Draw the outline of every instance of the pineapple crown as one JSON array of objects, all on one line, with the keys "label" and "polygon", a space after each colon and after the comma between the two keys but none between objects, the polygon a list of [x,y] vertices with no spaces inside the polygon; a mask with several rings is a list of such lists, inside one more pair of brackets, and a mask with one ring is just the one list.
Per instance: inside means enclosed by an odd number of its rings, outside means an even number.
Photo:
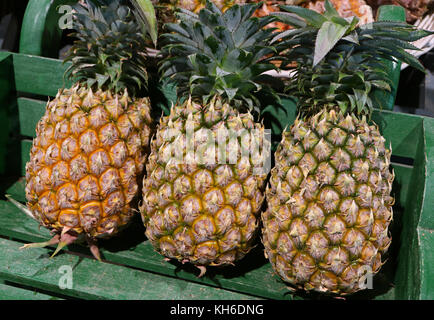
[{"label": "pineapple crown", "polygon": [[96,0],[85,0],[84,4],[78,3],[74,5],[73,24],[75,31],[72,35],[77,39],[71,48],[65,61],[71,61],[71,66],[67,69],[65,76],[90,88],[108,90],[119,93],[127,89],[130,93],[135,94],[143,87],[147,86],[148,77],[146,69],[146,58],[145,51],[148,33],[152,35],[151,28],[143,23],[137,23],[137,14],[129,7],[120,1]]},{"label": "pineapple crown", "polygon": [[270,43],[274,29],[264,29],[266,25],[275,20],[272,16],[260,17],[253,17],[254,12],[260,7],[262,3],[242,5],[234,5],[223,13],[213,2],[207,1],[205,7],[196,14],[184,9],[178,9],[177,14],[179,22],[165,24],[168,33],[161,35],[166,42],[162,49],[164,58],[160,66],[160,71],[163,78],[169,77],[177,84],[179,96],[184,97],[189,95],[194,99],[207,103],[212,97],[217,96],[239,109],[245,108],[259,112],[260,102],[255,94],[261,92],[275,95],[270,86],[265,84],[271,77],[263,73],[276,68],[265,55],[273,55],[274,50]]},{"label": "pineapple crown", "polygon": [[326,108],[340,110],[343,114],[352,113],[358,115],[370,115],[374,106],[377,102],[372,94],[374,88],[390,91],[392,83],[386,71],[386,61],[395,61],[400,60],[420,70],[425,71],[423,67],[417,59],[405,50],[420,50],[410,43],[431,34],[427,31],[417,29],[413,26],[405,23],[388,21],[371,23],[359,26],[359,21],[358,17],[344,18],[340,17],[338,13],[328,0],[325,3],[325,11],[323,15],[316,12],[302,7],[292,6],[279,6],[284,12],[274,13],[281,21],[294,27],[277,35],[273,40],[283,57],[282,69],[294,69],[294,77],[287,89],[293,95],[299,99],[298,103],[299,111],[302,115],[312,115]]}]

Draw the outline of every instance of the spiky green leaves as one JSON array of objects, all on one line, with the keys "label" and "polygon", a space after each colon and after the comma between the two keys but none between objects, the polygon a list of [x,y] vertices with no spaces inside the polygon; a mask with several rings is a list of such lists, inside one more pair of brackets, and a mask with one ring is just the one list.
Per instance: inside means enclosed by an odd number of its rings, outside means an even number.
[{"label": "spiky green leaves", "polygon": [[190,95],[205,102],[214,96],[218,95],[230,102],[234,107],[248,106],[250,110],[258,106],[259,102],[255,96],[255,92],[262,90],[269,90],[268,86],[261,85],[269,78],[262,73],[277,68],[264,57],[275,52],[270,44],[273,30],[263,28],[276,18],[269,16],[260,18],[251,17],[260,4],[238,5],[233,6],[223,13],[212,3],[208,1],[205,8],[197,14],[181,9],[177,12],[179,23],[170,23],[165,26],[169,33],[162,35],[167,44],[161,49],[165,58],[161,65],[162,78],[169,77],[177,82],[179,94],[183,96]]},{"label": "spiky green leaves", "polygon": [[146,86],[148,77],[145,66],[146,62],[145,50],[146,46],[146,38],[132,11],[128,6],[122,5],[116,0],[107,5],[104,1],[101,6],[95,5],[92,1],[86,0],[84,5],[79,3],[74,6],[74,19],[73,26],[75,30],[73,36],[77,38],[65,61],[71,61],[72,65],[67,69],[66,76],[91,88],[97,89],[110,90],[117,94],[127,89],[133,96],[141,87]]},{"label": "spiky green leaves", "polygon": [[158,33],[157,28],[157,24],[156,13],[152,3],[150,0],[131,0],[136,10],[135,12],[137,20],[140,24],[142,28],[143,34],[149,33],[150,36],[155,46],[157,43]]},{"label": "spiky green leaves", "polygon": [[385,61],[393,61],[400,60],[420,70],[424,70],[422,66],[417,59],[406,51],[406,49],[416,50],[418,49],[409,43],[431,34],[423,30],[417,30],[414,26],[399,22],[384,21],[358,26],[359,19],[355,17],[345,19],[340,17],[328,0],[325,4],[325,13],[321,15],[311,10],[293,6],[280,6],[284,12],[276,14],[280,21],[292,25],[293,29],[283,32],[275,37],[273,41],[276,45],[278,52],[283,51],[285,58],[282,68],[294,68],[292,63],[296,63],[296,76],[288,89],[291,93],[299,98],[300,113],[307,115],[316,113],[325,107],[335,108],[336,106],[344,113],[369,114],[374,106],[371,93],[373,89],[390,90],[391,82],[387,73]]}]

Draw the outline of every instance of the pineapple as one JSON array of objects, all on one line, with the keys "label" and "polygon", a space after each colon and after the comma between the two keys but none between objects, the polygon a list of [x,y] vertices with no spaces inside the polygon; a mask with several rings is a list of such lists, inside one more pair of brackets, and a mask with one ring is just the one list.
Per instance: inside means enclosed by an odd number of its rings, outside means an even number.
[{"label": "pineapple", "polygon": [[[268,79],[262,73],[276,67],[262,58],[274,51],[268,44],[272,37],[272,31],[262,28],[275,19],[271,16],[260,18],[251,17],[259,5],[233,6],[223,13],[211,2],[207,2],[206,7],[197,14],[183,9],[179,14],[179,23],[166,25],[170,33],[164,35],[168,43],[163,48],[164,59],[161,66],[163,77],[169,77],[177,83],[180,100],[171,108],[170,115],[163,117],[160,121],[155,138],[152,142],[146,176],[143,182],[143,202],[140,209],[148,238],[156,250],[167,258],[191,263],[199,267],[203,276],[207,266],[229,265],[245,256],[252,247],[258,228],[260,210],[263,203],[269,144],[264,134],[264,127],[255,121],[249,110],[258,110],[259,101],[253,94],[257,91],[273,93],[268,85],[259,83]],[[255,153],[237,143],[238,138],[230,139],[225,134],[247,133],[258,146]],[[216,143],[221,138],[229,143]]]},{"label": "pineapple", "polygon": [[135,18],[132,9],[116,2],[97,8],[90,0],[74,6],[74,26],[77,38],[66,60],[73,62],[65,74],[78,82],[70,88],[60,89],[54,100],[48,102],[44,116],[38,122],[29,161],[26,166],[26,183],[27,213],[54,233],[54,238],[45,243],[24,245],[24,248],[58,244],[55,254],[64,246],[82,238],[87,240],[95,257],[100,259],[95,239],[115,235],[133,216],[143,169],[148,153],[151,130],[150,101],[147,97],[139,98],[139,90],[146,85],[148,76],[145,67],[146,58],[142,53],[146,45],[146,39]]},{"label": "pineapple", "polygon": [[275,37],[287,51],[283,53],[287,59],[286,63],[297,62],[295,69],[296,75],[288,89],[294,95],[298,97],[299,116],[289,130],[284,132],[280,143],[275,153],[275,163],[266,191],[267,209],[262,216],[265,253],[277,274],[294,288],[345,295],[364,289],[366,278],[377,273],[383,264],[382,259],[391,242],[388,230],[393,214],[394,199],[391,193],[394,174],[390,167],[391,148],[387,147],[377,125],[369,120],[371,111],[376,102],[371,94],[372,89],[390,90],[390,81],[384,71],[386,60],[400,59],[422,70],[420,63],[403,49],[415,49],[409,42],[430,34],[401,22],[376,22],[358,27],[358,18],[354,17],[350,21],[341,19],[331,3],[326,0],[324,16],[304,8],[282,5],[282,9],[298,16],[279,16],[282,21],[291,24],[295,29]]}]

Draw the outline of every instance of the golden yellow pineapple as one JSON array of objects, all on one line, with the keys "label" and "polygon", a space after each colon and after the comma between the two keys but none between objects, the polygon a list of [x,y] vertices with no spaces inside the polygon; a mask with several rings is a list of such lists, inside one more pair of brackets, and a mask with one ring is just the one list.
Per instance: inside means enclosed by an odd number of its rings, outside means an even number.
[{"label": "golden yellow pineapple", "polygon": [[386,147],[384,138],[376,125],[367,120],[376,101],[372,95],[372,89],[390,90],[390,81],[387,74],[383,71],[385,62],[379,59],[400,59],[422,70],[424,69],[414,57],[402,54],[404,48],[413,47],[407,42],[410,38],[415,40],[428,34],[401,22],[384,22],[372,23],[364,28],[358,27],[358,18],[348,21],[336,19],[340,15],[327,0],[325,4],[326,15],[316,15],[298,7],[285,6],[284,10],[297,15],[285,20],[284,15],[279,18],[299,30],[288,35],[281,35],[283,46],[288,42],[283,68],[296,60],[295,75],[288,89],[298,99],[299,117],[283,136],[275,154],[275,166],[272,170],[266,193],[268,208],[262,215],[265,252],[276,273],[294,288],[339,294],[349,294],[366,288],[367,278],[375,275],[383,264],[382,258],[392,241],[387,231],[393,216],[392,208],[394,200],[391,194],[394,175],[390,168],[391,149]]},{"label": "golden yellow pineapple", "polygon": [[[162,49],[165,59],[162,63],[163,77],[170,77],[176,81],[181,101],[173,106],[169,115],[161,119],[155,138],[152,142],[146,176],[143,183],[143,203],[140,209],[146,229],[146,234],[156,250],[166,257],[192,263],[199,267],[202,275],[209,265],[229,265],[242,258],[252,247],[258,230],[259,214],[264,198],[264,181],[266,177],[267,142],[263,135],[264,126],[255,122],[248,110],[259,104],[253,93],[260,88],[257,81],[264,77],[261,73],[275,68],[273,64],[262,60],[263,55],[271,53],[272,49],[267,46],[271,37],[271,31],[262,28],[272,21],[273,17],[251,18],[258,5],[234,6],[222,13],[213,3],[207,2],[207,11],[202,11],[203,19],[193,14],[187,18],[180,16],[180,22],[175,26],[169,25],[170,34],[165,37],[169,44]],[[217,22],[221,32],[212,34],[207,31]],[[185,35],[185,41],[192,45],[184,46],[178,33]],[[241,17],[235,24],[230,19],[231,15]],[[230,27],[234,38],[224,37]],[[194,27],[202,30],[194,34],[189,34]],[[250,144],[237,143],[240,138],[243,142],[246,137]],[[268,90],[268,86],[263,84],[262,91]]]},{"label": "golden yellow pineapple", "polygon": [[368,272],[375,275],[382,265],[381,256],[389,247],[391,240],[388,234],[388,228],[393,216],[392,206],[394,201],[390,195],[394,175],[389,170],[391,151],[385,147],[385,140],[375,125],[368,125],[365,118],[359,119],[353,115],[344,116],[341,112],[333,110],[319,113],[308,119],[298,119],[284,135],[275,155],[276,165],[271,172],[270,184],[267,193],[268,210],[263,214],[264,227],[263,240],[267,255],[276,271],[283,280],[307,290],[329,291],[337,293],[350,293],[359,289],[366,283],[362,281]]},{"label": "golden yellow pineapple", "polygon": [[26,197],[30,215],[55,234],[54,238],[46,243],[25,245],[25,247],[35,247],[59,243],[58,250],[82,236],[88,240],[93,254],[99,259],[99,255],[95,242],[96,238],[113,236],[133,216],[138,192],[138,182],[141,178],[148,151],[151,129],[150,102],[148,97],[138,98],[139,89],[148,82],[143,53],[145,46],[145,38],[129,8],[115,3],[98,8],[89,0],[84,5],[78,3],[75,7],[74,24],[77,40],[71,50],[68,59],[73,63],[66,73],[78,82],[71,89],[60,89],[54,100],[48,102],[45,114],[38,123],[29,161],[26,166]]}]

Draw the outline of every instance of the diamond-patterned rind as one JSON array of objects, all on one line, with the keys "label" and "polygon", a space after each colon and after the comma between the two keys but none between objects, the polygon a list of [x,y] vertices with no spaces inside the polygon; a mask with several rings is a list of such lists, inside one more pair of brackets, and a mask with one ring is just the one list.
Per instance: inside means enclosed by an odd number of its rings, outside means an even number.
[{"label": "diamond-patterned rind", "polygon": [[[264,198],[263,193],[266,174],[258,175],[253,174],[256,165],[251,157],[236,157],[234,162],[224,162],[216,159],[201,164],[191,156],[200,154],[200,149],[206,146],[205,142],[208,132],[217,138],[217,131],[222,128],[243,129],[263,129],[262,125],[254,123],[251,114],[239,114],[227,104],[216,99],[206,106],[202,106],[189,100],[182,105],[172,108],[171,115],[162,118],[156,136],[151,145],[151,152],[147,166],[147,175],[143,184],[143,204],[140,208],[146,229],[146,234],[156,250],[167,257],[204,266],[232,264],[243,257],[251,248],[258,230],[259,214]],[[191,155],[186,150],[185,145],[192,141],[187,135],[189,122],[194,129],[194,141]],[[169,150],[182,150],[183,159],[174,164]],[[228,160],[232,153],[228,142],[223,152]],[[179,129],[179,133],[169,139],[171,129]]]},{"label": "diamond-patterned rind", "polygon": [[391,241],[388,235],[388,227],[392,218],[392,207],[394,200],[390,195],[394,176],[389,169],[391,151],[385,148],[385,141],[374,124],[369,126],[364,119],[360,120],[353,116],[345,116],[331,111],[320,113],[306,121],[297,120],[288,132],[284,133],[283,138],[275,154],[276,164],[272,171],[269,185],[266,192],[268,210],[262,214],[263,226],[263,241],[266,253],[276,273],[285,281],[299,288],[343,294],[362,290],[367,271],[377,273],[382,265],[381,256],[387,249]]},{"label": "diamond-patterned rind", "polygon": [[138,181],[141,177],[148,152],[151,129],[150,103],[148,98],[137,99],[133,102],[127,93],[113,96],[108,92],[98,91],[94,93],[89,89],[76,87],[59,91],[55,99],[49,102],[45,114],[38,123],[29,161],[26,166],[26,191],[27,205],[42,225],[61,232],[65,226],[79,234],[84,233],[92,237],[115,234],[120,227],[128,222],[133,213],[132,204],[138,194]]}]

